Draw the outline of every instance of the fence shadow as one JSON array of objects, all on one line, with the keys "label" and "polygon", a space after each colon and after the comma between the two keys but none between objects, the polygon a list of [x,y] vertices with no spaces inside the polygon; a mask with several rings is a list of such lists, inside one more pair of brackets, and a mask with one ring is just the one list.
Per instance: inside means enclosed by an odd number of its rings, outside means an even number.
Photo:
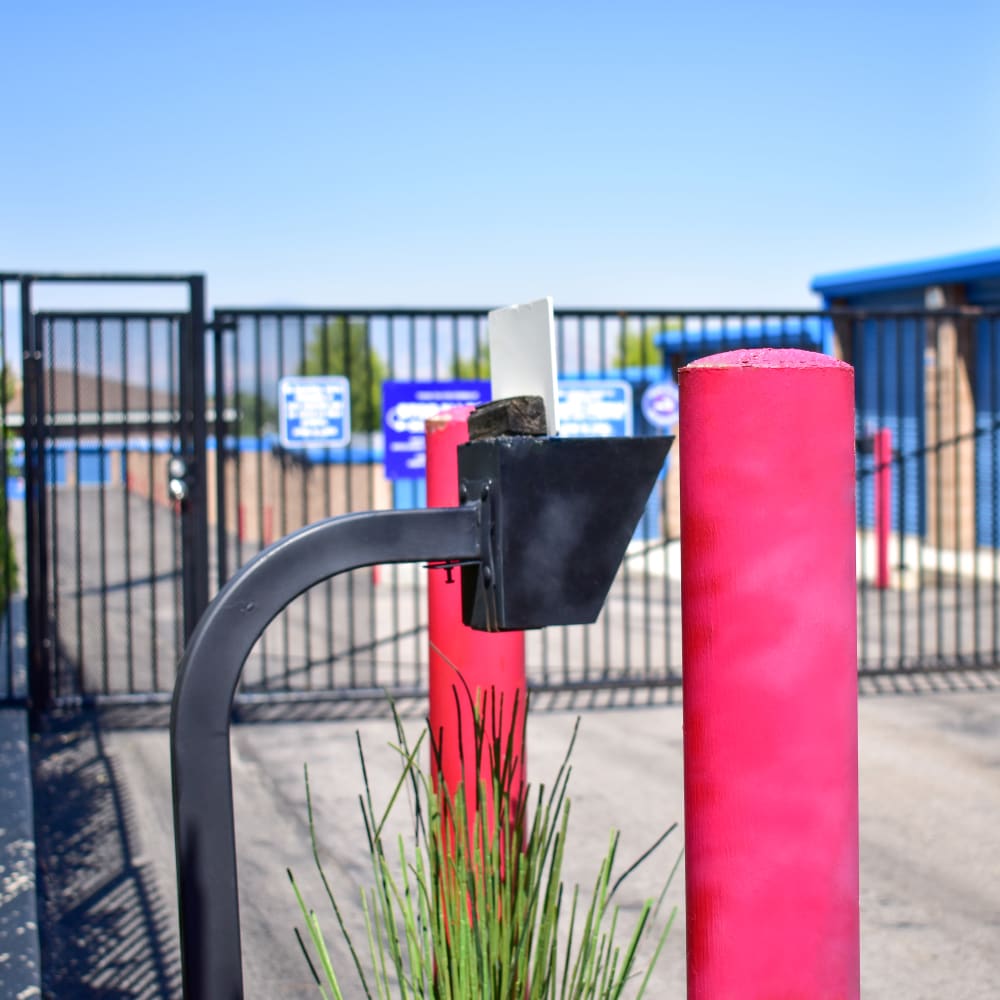
[{"label": "fence shadow", "polygon": [[172,913],[158,893],[151,864],[136,856],[132,805],[103,745],[98,717],[92,712],[49,716],[33,745],[40,929],[43,958],[43,989],[46,996],[82,998],[171,998],[180,996],[180,968]]}]

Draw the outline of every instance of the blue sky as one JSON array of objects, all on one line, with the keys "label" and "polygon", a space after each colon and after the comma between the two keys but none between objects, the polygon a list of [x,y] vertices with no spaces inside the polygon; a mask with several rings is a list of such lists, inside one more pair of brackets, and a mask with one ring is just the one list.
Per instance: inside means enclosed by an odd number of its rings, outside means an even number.
[{"label": "blue sky", "polygon": [[0,270],[204,270],[212,304],[494,305],[552,294],[559,306],[789,306],[813,304],[807,283],[817,273],[1000,245],[1000,5],[993,2],[687,3],[622,1],[614,3],[217,3],[34,2],[8,5],[0,21],[0,80],[4,101],[0,187]]}]

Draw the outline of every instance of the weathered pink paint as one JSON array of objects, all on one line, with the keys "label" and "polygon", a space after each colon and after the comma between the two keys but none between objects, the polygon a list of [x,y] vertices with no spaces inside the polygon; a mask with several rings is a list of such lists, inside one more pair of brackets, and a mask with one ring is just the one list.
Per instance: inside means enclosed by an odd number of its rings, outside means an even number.
[{"label": "weathered pink paint", "polygon": [[854,1000],[860,993],[859,929],[854,418],[853,371],[849,365],[815,353],[793,350],[740,350],[702,359],[680,371],[680,427],[684,737],[688,982],[689,999]]},{"label": "weathered pink paint", "polygon": [[877,551],[876,588],[887,589],[890,585],[889,540],[891,529],[892,487],[891,474],[892,452],[892,431],[888,428],[882,428],[874,433],[874,454],[875,480],[874,485],[875,519]]},{"label": "weathered pink paint", "polygon": [[[495,733],[501,737],[501,746],[506,748],[516,701],[519,724],[515,729],[512,750],[517,765],[513,766],[510,791],[513,804],[521,803],[525,779],[525,747],[521,739],[527,694],[523,632],[483,633],[462,624],[460,570],[453,570],[453,583],[448,583],[444,569],[429,570],[428,595],[430,653],[429,658],[429,721],[433,740],[440,743],[440,771],[432,753],[432,772],[435,782],[442,780],[453,794],[460,780],[465,780],[468,789],[481,777],[491,789],[491,773],[488,759],[483,758],[478,774],[475,763],[472,708],[468,694],[478,697],[479,705],[485,704],[488,721],[486,739],[489,746]],[[454,407],[429,420],[426,426],[427,468],[427,505],[434,508],[458,505],[457,446],[468,441],[467,419],[472,407]],[[493,826],[492,802],[488,803],[488,830]],[[491,727],[494,716],[499,724],[499,733]]]}]

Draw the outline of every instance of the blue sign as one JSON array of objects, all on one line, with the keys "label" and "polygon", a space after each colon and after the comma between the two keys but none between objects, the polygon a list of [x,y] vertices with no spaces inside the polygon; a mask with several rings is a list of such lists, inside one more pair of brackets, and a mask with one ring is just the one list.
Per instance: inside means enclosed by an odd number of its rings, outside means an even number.
[{"label": "blue sign", "polygon": [[670,429],[676,424],[679,413],[679,400],[678,387],[672,379],[665,379],[648,386],[641,399],[641,408],[644,418],[654,427],[664,430]]},{"label": "blue sign", "polygon": [[412,382],[396,381],[385,381],[382,390],[383,424],[385,435],[385,476],[391,480],[424,477],[426,468],[425,422],[444,409],[461,405],[477,405],[490,400],[490,383],[485,381]]},{"label": "blue sign", "polygon": [[350,442],[350,388],[348,378],[338,375],[283,377],[278,384],[279,433],[281,445],[288,450],[315,447],[344,447]]},{"label": "blue sign", "polygon": [[616,437],[631,436],[633,429],[633,401],[632,386],[627,382],[620,380],[598,379],[560,379],[558,383],[558,400],[559,434],[564,437]]}]

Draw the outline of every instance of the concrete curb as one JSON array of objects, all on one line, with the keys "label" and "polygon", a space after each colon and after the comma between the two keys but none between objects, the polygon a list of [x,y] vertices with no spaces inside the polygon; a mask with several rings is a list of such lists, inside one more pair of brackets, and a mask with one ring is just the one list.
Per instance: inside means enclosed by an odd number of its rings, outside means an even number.
[{"label": "concrete curb", "polygon": [[[0,707],[0,996],[23,1000],[41,996],[41,969],[38,922],[35,834],[28,719],[27,710],[21,707]],[[20,690],[20,681],[24,678],[23,601],[11,600],[9,632],[3,628],[3,647],[9,635],[12,642],[12,658],[8,661],[6,648],[0,651],[3,655],[1,662],[12,662],[16,692]]]}]

